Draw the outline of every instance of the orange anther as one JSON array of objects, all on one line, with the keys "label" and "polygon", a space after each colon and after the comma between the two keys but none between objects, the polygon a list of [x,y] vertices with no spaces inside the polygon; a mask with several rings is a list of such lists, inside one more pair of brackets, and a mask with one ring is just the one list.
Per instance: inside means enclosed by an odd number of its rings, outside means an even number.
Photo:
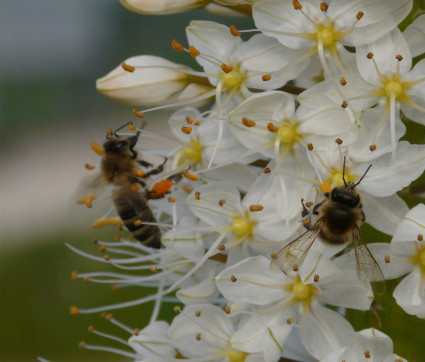
[{"label": "orange anther", "polygon": [[198,120],[194,117],[186,116],[186,121],[188,124],[192,124]]},{"label": "orange anther", "polygon": [[268,167],[267,167],[263,169],[263,173],[265,174],[269,174],[271,171],[272,170]]},{"label": "orange anther", "polygon": [[402,55],[399,54],[394,57],[399,61],[402,61],[403,59]]},{"label": "orange anther", "polygon": [[389,255],[385,255],[384,259],[385,263],[390,263],[391,261],[390,256]]},{"label": "orange anther", "polygon": [[78,278],[78,274],[77,271],[72,271],[71,276],[72,279],[75,280]]},{"label": "orange anther", "polygon": [[172,40],[172,46],[174,50],[179,51],[183,51],[184,49],[184,47],[176,40]]},{"label": "orange anther", "polygon": [[87,163],[85,164],[85,168],[89,170],[92,170],[96,167],[91,165]]},{"label": "orange anther", "polygon": [[370,151],[372,151],[372,152],[376,150],[377,146],[374,144],[369,147]]},{"label": "orange anther", "polygon": [[130,123],[129,126],[130,131],[134,132],[136,129],[136,128],[133,123]]},{"label": "orange anther", "polygon": [[192,131],[192,127],[184,126],[182,126],[181,131],[186,134],[190,134]]},{"label": "orange anther", "polygon": [[278,131],[278,127],[274,126],[273,123],[272,124],[271,122],[267,124],[267,127],[268,131],[273,132],[271,133],[276,133]]},{"label": "orange anther", "polygon": [[372,52],[370,52],[367,54],[367,58],[369,59],[372,59],[374,55]]},{"label": "orange anther", "polygon": [[127,64],[124,62],[122,62],[121,65],[122,68],[126,71],[131,73],[135,71],[135,67]]},{"label": "orange anther", "polygon": [[312,151],[314,148],[312,143],[308,143],[310,144],[307,144],[307,147],[309,151]]},{"label": "orange anther", "polygon": [[107,135],[110,137],[114,136],[114,132],[110,127],[107,131]]},{"label": "orange anther", "polygon": [[254,204],[249,206],[249,210],[252,212],[256,212],[261,211],[265,208],[261,205],[257,204]]},{"label": "orange anther", "polygon": [[91,145],[92,150],[100,156],[102,156],[104,154],[104,150],[102,146],[99,145],[94,142],[92,142]]},{"label": "orange anther", "polygon": [[228,73],[232,72],[233,68],[230,66],[223,63],[221,66],[221,69],[224,71],[222,72]]},{"label": "orange anther", "polygon": [[135,171],[136,176],[139,177],[143,177],[144,175],[143,171],[142,171],[138,169]]},{"label": "orange anther", "polygon": [[195,58],[200,55],[200,54],[199,50],[195,49],[197,48],[193,46],[189,46],[189,52],[192,57]]},{"label": "orange anther", "polygon": [[220,207],[225,206],[223,205],[227,202],[226,201],[225,199],[220,199],[218,202],[219,206],[222,206]]},{"label": "orange anther", "polygon": [[330,185],[326,182],[319,184],[319,186],[320,190],[324,193],[328,193],[332,191],[331,190]]},{"label": "orange anther", "polygon": [[233,275],[231,275],[231,278],[230,278],[232,282],[236,282],[237,280],[237,278]]},{"label": "orange anther", "polygon": [[236,37],[240,36],[241,34],[234,25],[231,25],[229,28],[231,34]]},{"label": "orange anther", "polygon": [[269,73],[264,75],[263,74],[262,79],[263,81],[267,81],[271,80],[271,74]]},{"label": "orange anther", "polygon": [[347,83],[344,77],[340,77],[340,84],[343,86],[345,86]]},{"label": "orange anther", "polygon": [[327,11],[329,5],[325,2],[321,2],[323,3],[320,3],[320,10],[324,12]]},{"label": "orange anther", "polygon": [[289,325],[295,322],[295,318],[293,317],[288,317],[290,318],[287,318],[286,322],[288,323],[286,324],[290,324]]},{"label": "orange anther", "polygon": [[298,0],[293,0],[293,6],[295,10],[300,10],[302,9],[302,5],[300,4]]},{"label": "orange anther", "polygon": [[134,108],[132,112],[136,117],[140,118],[144,118],[144,114],[136,109]]},{"label": "orange anther", "polygon": [[338,138],[334,141],[339,145],[341,145],[343,142],[344,141],[339,138]]},{"label": "orange anther", "polygon": [[141,219],[137,219],[139,220],[135,220],[133,223],[135,227],[136,226],[137,227],[142,225],[142,220]]},{"label": "orange anther", "polygon": [[256,122],[246,117],[243,117],[242,120],[242,124],[249,128],[252,127],[254,127],[256,124]]},{"label": "orange anther", "polygon": [[92,206],[92,201],[97,198],[95,197],[97,196],[93,195],[89,194],[91,195],[86,195],[86,196],[78,200],[77,201],[78,204],[85,204],[87,208],[91,208]]},{"label": "orange anther", "polygon": [[108,225],[113,225],[120,226],[121,224],[121,220],[118,218],[102,218],[97,220],[92,224],[93,229],[94,228],[99,228]]},{"label": "orange anther", "polygon": [[356,14],[356,19],[359,20],[364,16],[364,12],[360,11]]},{"label": "orange anther", "polygon": [[195,192],[195,198],[196,200],[200,200],[200,192]]},{"label": "orange anther", "polygon": [[183,176],[188,179],[193,181],[197,181],[199,179],[197,175],[194,174],[187,171],[183,171]]},{"label": "orange anther", "polygon": [[343,104],[342,102],[341,107],[345,109],[348,105],[349,104],[345,101],[343,101]]},{"label": "orange anther", "polygon": [[174,203],[176,201],[175,197],[170,197],[172,196],[168,197],[168,202],[170,203]]},{"label": "orange anther", "polygon": [[158,182],[153,186],[152,191],[153,191],[158,194],[164,194],[170,191],[171,187],[173,186],[173,182],[170,180],[166,179]]},{"label": "orange anther", "polygon": [[70,309],[70,314],[73,315],[74,315],[78,314],[79,310],[78,307],[74,306],[71,306]]}]

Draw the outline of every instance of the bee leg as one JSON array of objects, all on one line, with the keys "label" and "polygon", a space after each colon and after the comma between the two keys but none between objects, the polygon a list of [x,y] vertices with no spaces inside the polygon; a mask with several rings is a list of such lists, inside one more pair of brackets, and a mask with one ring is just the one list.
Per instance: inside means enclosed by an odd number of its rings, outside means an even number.
[{"label": "bee leg", "polygon": [[318,215],[319,214],[318,210],[321,205],[322,205],[324,201],[321,202],[315,205],[313,209],[313,213],[314,215]]},{"label": "bee leg", "polygon": [[135,146],[138,140],[139,134],[140,136],[140,132],[139,130],[136,134],[136,135],[129,137],[130,142],[130,146],[129,149],[132,154],[132,159],[136,159],[138,155],[138,154],[134,149]]},{"label": "bee leg", "polygon": [[154,169],[148,172],[143,175],[143,178],[145,178],[149,176],[161,173],[163,171],[165,163],[167,162],[168,158],[165,158],[165,159],[162,164],[161,164]]},{"label": "bee leg", "polygon": [[153,167],[153,164],[150,163],[144,160],[139,160],[137,161],[141,166],[146,167]]},{"label": "bee leg", "polygon": [[364,222],[365,222],[366,218],[364,211],[362,209],[361,214],[361,221]]}]

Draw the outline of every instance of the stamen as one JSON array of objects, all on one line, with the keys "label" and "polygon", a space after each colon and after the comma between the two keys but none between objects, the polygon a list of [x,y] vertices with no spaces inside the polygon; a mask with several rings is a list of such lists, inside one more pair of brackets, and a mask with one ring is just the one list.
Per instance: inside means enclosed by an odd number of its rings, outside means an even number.
[{"label": "stamen", "polygon": [[118,226],[122,223],[121,219],[117,218],[102,218],[97,220],[92,224],[93,229],[94,228],[99,228],[108,225],[114,225]]},{"label": "stamen", "polygon": [[195,58],[200,55],[199,49],[198,51],[195,46],[191,45],[190,47],[189,45],[189,54],[194,58]]},{"label": "stamen", "polygon": [[339,138],[338,138],[334,141],[339,145],[341,145],[343,142],[344,141]]},{"label": "stamen", "polygon": [[344,77],[340,77],[340,84],[343,86],[345,86],[347,83]]},{"label": "stamen", "polygon": [[103,156],[104,152],[104,151],[103,147],[99,145],[94,142],[92,142],[91,145],[92,150],[100,156]]},{"label": "stamen", "polygon": [[96,195],[89,194],[82,198],[78,200],[77,201],[78,204],[85,204],[87,208],[92,208],[92,201],[96,199]]},{"label": "stamen", "polygon": [[300,4],[298,0],[293,0],[293,6],[295,10],[300,10],[302,9],[302,5]]},{"label": "stamen", "polygon": [[244,117],[242,119],[242,124],[249,128],[252,127],[254,127],[256,124],[256,122],[248,118]]},{"label": "stamen", "polygon": [[184,126],[182,126],[181,131],[185,134],[190,134],[192,131],[192,127]]},{"label": "stamen", "polygon": [[263,81],[267,81],[271,80],[271,74],[266,74],[262,76],[262,79]]},{"label": "stamen", "polygon": [[233,71],[233,68],[230,66],[223,63],[221,66],[221,69],[224,71],[222,72],[229,73]]},{"label": "stamen", "polygon": [[173,49],[180,52],[184,50],[184,47],[176,40],[172,40],[172,45]]},{"label": "stamen", "polygon": [[387,262],[387,264],[391,262],[390,256],[389,255],[385,255],[384,260],[386,264]]},{"label": "stamen", "polygon": [[237,278],[233,275],[231,275],[231,279],[230,277],[231,282],[236,282],[237,280]]},{"label": "stamen", "polygon": [[86,162],[85,167],[87,170],[92,170],[96,167],[91,165],[90,165],[87,163]]},{"label": "stamen", "polygon": [[364,16],[364,12],[360,11],[356,14],[356,19],[359,20]]},{"label": "stamen", "polygon": [[251,205],[249,206],[249,210],[252,212],[255,212],[262,211],[264,207],[262,205],[256,204]]},{"label": "stamen", "polygon": [[378,147],[374,144],[372,144],[372,146],[371,144],[369,148],[371,152],[375,151],[377,148]]},{"label": "stamen", "polygon": [[321,4],[320,2],[320,9],[321,11],[326,12],[329,6],[326,2],[322,2]]}]

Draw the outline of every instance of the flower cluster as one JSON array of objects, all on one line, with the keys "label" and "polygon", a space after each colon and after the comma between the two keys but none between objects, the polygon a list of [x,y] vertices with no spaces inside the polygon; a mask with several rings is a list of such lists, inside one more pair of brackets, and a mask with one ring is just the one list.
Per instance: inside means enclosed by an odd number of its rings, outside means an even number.
[{"label": "flower cluster", "polygon": [[[156,292],[128,302],[86,309],[71,307],[72,314],[100,312],[155,301],[149,324],[135,333],[111,317],[111,321],[132,333],[129,341],[121,341],[135,351],[131,352],[84,344],[86,348],[110,350],[143,361],[173,361],[180,358],[195,361],[278,361],[282,356],[299,360],[348,361],[404,361],[393,353],[392,339],[373,328],[356,333],[344,316],[345,309],[370,310],[375,293],[383,290],[385,281],[406,275],[394,291],[394,299],[408,313],[425,319],[425,206],[420,204],[410,210],[398,193],[425,171],[425,145],[401,140],[406,131],[405,118],[425,126],[425,59],[417,60],[425,51],[425,14],[418,17],[402,33],[398,26],[412,8],[412,0],[333,0],[328,3],[311,0],[141,0],[121,0],[122,5],[133,11],[150,14],[169,14],[206,6],[211,11],[252,15],[256,28],[247,31],[209,21],[191,21],[186,29],[187,46],[173,39],[172,48],[196,59],[200,67],[196,69],[151,55],[132,56],[97,82],[97,89],[108,98],[145,108],[132,111],[138,117],[163,108],[178,108],[167,120],[173,137],[167,137],[172,149],[138,150],[140,167],[131,177],[139,183],[138,196],[146,199],[147,216],[133,222],[161,232],[161,248],[155,248],[142,238],[140,243],[124,238],[114,242],[98,241],[107,257],[97,257],[70,246],[77,253],[115,267],[118,272],[73,273],[74,278],[126,287],[155,288]],[[365,243],[358,229],[363,221],[394,238],[391,243]],[[130,134],[121,130],[114,135],[123,141],[135,136],[165,139],[162,135],[131,127]],[[181,304],[173,321],[158,321],[161,306],[168,303]],[[114,202],[121,219],[105,216],[94,225],[112,223],[129,225]],[[167,159],[156,169],[143,158],[148,155]],[[170,187],[158,192],[162,180],[170,180]],[[94,195],[79,200],[91,207]]]}]

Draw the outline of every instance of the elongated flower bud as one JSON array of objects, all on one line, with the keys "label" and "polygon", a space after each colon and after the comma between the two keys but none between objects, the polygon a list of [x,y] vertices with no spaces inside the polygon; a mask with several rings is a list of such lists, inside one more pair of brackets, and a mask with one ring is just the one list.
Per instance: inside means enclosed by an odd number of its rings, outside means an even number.
[{"label": "elongated flower bud", "polygon": [[127,9],[134,12],[143,14],[158,15],[172,14],[176,13],[180,13],[200,8],[205,6],[211,2],[211,0],[120,0],[120,3]]},{"label": "elongated flower bud", "polygon": [[[179,94],[193,81],[193,77],[186,74],[182,71],[190,69],[188,67],[174,63],[163,58],[149,55],[142,55],[129,58],[119,66],[102,78],[98,79],[96,83],[97,90],[106,96],[117,101],[134,105],[155,106],[170,102],[173,97],[179,97]],[[191,96],[197,97],[209,90],[204,87],[196,87],[196,92],[191,86]]]}]

